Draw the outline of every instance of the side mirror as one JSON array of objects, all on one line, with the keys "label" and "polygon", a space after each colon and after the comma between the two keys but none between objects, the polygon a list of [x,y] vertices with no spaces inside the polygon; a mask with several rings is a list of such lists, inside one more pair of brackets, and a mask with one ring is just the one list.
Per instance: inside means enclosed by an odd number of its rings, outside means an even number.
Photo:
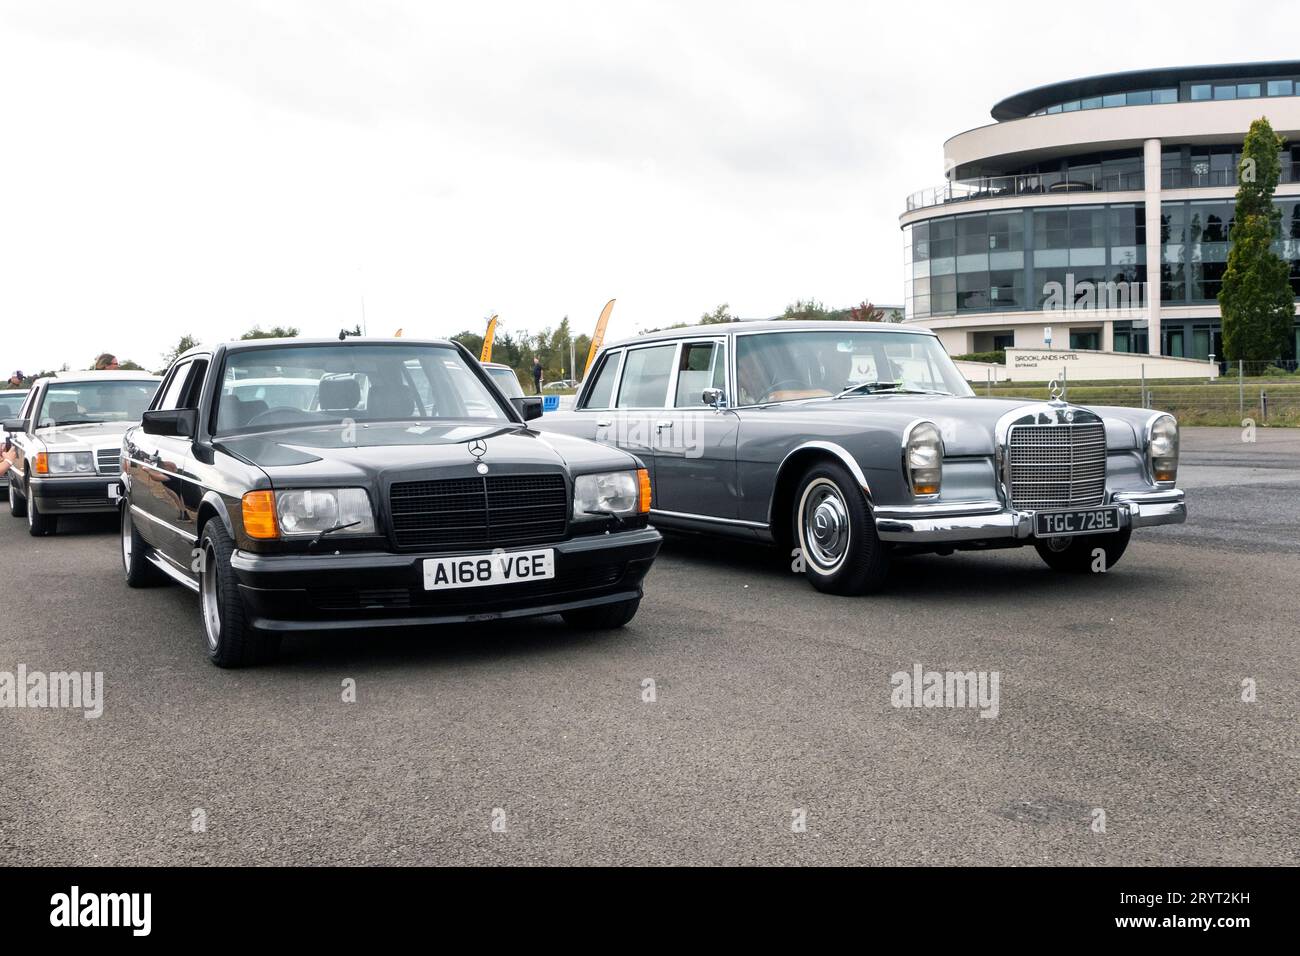
[{"label": "side mirror", "polygon": [[6,432],[15,433],[24,433],[27,431],[25,419],[17,418],[0,421],[0,428],[3,428]]},{"label": "side mirror", "polygon": [[149,411],[143,412],[142,423],[143,430],[146,434],[184,438],[193,438],[197,430],[197,409],[175,409]]},{"label": "side mirror", "polygon": [[527,421],[542,417],[543,411],[543,398],[539,396],[514,397],[511,400],[519,414]]},{"label": "side mirror", "polygon": [[702,402],[707,405],[715,409],[720,409],[726,406],[726,402],[725,395],[722,389],[716,388],[706,388],[702,394]]}]

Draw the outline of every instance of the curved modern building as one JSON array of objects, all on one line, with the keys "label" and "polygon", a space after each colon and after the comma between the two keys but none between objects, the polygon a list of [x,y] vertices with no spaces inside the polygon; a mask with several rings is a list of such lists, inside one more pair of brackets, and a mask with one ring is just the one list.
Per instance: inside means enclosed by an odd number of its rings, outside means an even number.
[{"label": "curved modern building", "polygon": [[[992,107],[994,123],[960,133],[945,143],[945,183],[911,195],[900,219],[905,238],[905,321],[934,328],[952,354],[1044,345],[1044,327],[1052,328],[1052,346],[1202,358],[1222,354],[1217,296],[1225,268],[1242,142],[1251,122],[1264,115],[1287,140],[1276,197],[1283,223],[1275,248],[1291,263],[1292,286],[1300,298],[1300,60],[1135,71],[1060,82],[1011,96]],[[1295,359],[1300,339],[1300,323],[1283,358]]]}]

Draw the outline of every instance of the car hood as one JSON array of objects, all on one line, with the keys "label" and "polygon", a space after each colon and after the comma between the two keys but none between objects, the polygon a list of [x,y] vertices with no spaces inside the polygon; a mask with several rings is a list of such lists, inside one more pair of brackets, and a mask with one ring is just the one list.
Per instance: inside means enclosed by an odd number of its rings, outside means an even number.
[{"label": "car hood", "polygon": [[[349,430],[337,425],[298,428],[218,439],[215,444],[222,450],[264,470],[274,484],[303,481],[310,483],[336,481],[368,483],[397,475],[427,475],[433,468],[451,476],[473,473],[479,460],[498,473],[507,472],[567,470],[573,472],[628,469],[637,466],[634,457],[611,447],[568,436],[539,433],[514,423],[423,422],[357,423]],[[477,440],[486,447],[478,456],[470,452],[469,445]]]},{"label": "car hood", "polygon": [[[972,396],[906,395],[877,394],[836,399],[819,399],[768,407],[762,411],[781,409],[783,413],[805,421],[809,432],[816,434],[817,422],[858,423],[895,431],[900,437],[910,423],[919,419],[933,422],[944,436],[945,454],[949,456],[985,456],[994,454],[996,423],[1008,413],[1044,404],[1033,399],[1007,399]],[[1136,409],[1090,408],[1106,422],[1107,444],[1112,450],[1136,447],[1138,430],[1134,423],[1145,419],[1152,412]]]},{"label": "car hood", "polygon": [[130,422],[73,425],[49,426],[36,429],[32,436],[41,442],[46,450],[53,452],[69,452],[93,450],[108,447],[120,447],[123,434],[138,423]]}]

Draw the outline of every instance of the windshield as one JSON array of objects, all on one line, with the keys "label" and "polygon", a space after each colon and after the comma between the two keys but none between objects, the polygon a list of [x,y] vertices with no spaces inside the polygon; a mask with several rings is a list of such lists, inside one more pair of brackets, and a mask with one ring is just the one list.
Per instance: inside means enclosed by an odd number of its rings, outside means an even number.
[{"label": "windshield", "polygon": [[524,392],[513,369],[497,367],[484,367],[496,385],[500,388],[507,398],[524,398]]},{"label": "windshield", "polygon": [[41,399],[39,412],[36,418],[36,427],[44,427],[109,422],[138,422],[154,396],[158,383],[152,380],[112,380],[88,382],[58,382],[50,385]]},{"label": "windshield", "polygon": [[736,344],[738,404],[747,405],[836,396],[855,386],[862,386],[862,393],[934,392],[965,396],[973,393],[936,338],[929,335],[903,332],[807,330],[801,331],[739,335]]},{"label": "windshield", "polygon": [[0,391],[0,418],[7,419],[16,418],[27,395],[27,391],[11,390]]},{"label": "windshield", "polygon": [[482,420],[505,422],[510,419],[488,387],[471,371],[458,351],[444,346],[406,344],[368,345],[342,343],[335,345],[236,350],[227,355],[216,413],[216,431],[222,434],[271,428],[336,423],[346,420],[361,421]]}]

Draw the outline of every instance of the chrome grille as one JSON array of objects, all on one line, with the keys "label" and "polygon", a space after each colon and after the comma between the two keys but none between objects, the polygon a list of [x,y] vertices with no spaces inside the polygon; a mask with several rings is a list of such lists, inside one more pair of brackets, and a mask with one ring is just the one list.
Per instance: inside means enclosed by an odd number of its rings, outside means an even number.
[{"label": "chrome grille", "polygon": [[1021,425],[1012,427],[1008,439],[1008,476],[1011,502],[1014,508],[1029,510],[1100,506],[1104,498],[1106,483],[1106,445],[1104,424],[1097,422],[1053,425]]},{"label": "chrome grille", "polygon": [[562,538],[566,531],[570,495],[564,474],[512,475],[393,483],[389,497],[395,543],[400,547],[438,549],[454,547],[487,548],[545,542]]},{"label": "chrome grille", "polygon": [[120,469],[120,448],[99,448],[95,454],[96,466],[98,473],[108,475],[117,474]]}]

